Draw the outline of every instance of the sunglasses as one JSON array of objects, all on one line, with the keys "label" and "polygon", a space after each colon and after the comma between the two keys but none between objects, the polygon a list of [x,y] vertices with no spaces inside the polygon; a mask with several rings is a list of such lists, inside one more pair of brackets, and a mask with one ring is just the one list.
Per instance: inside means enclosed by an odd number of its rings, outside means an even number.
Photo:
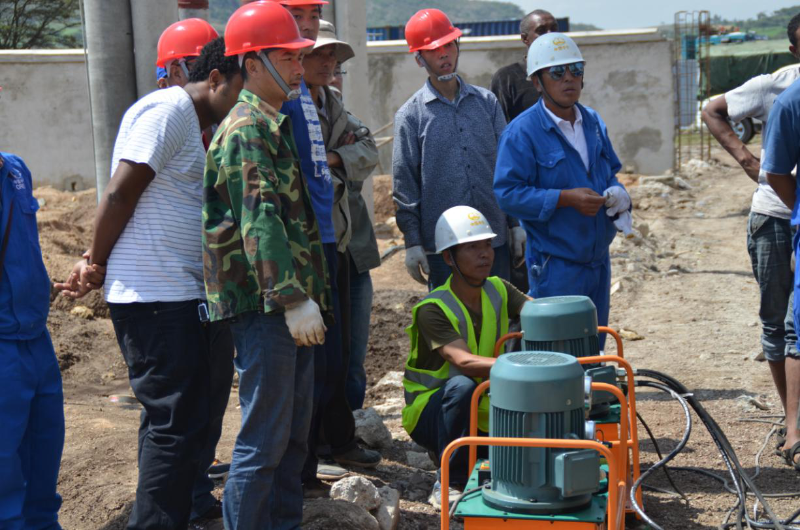
[{"label": "sunglasses", "polygon": [[568,68],[573,77],[582,77],[584,74],[584,70],[585,62],[577,62],[566,65],[551,66],[548,70],[548,75],[552,80],[557,81],[563,78]]}]

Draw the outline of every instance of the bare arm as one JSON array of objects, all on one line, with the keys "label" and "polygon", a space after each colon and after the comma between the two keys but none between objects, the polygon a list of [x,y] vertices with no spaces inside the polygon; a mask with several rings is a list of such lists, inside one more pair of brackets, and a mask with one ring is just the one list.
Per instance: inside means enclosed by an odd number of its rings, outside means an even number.
[{"label": "bare arm", "polygon": [[737,136],[728,121],[728,108],[726,99],[724,95],[709,102],[702,112],[702,118],[711,133],[725,150],[737,161],[751,180],[757,183],[760,166],[760,161]]},{"label": "bare arm", "polygon": [[466,342],[462,339],[458,339],[440,348],[440,353],[443,358],[456,367],[466,376],[488,378],[491,367],[495,364],[495,359],[476,355],[471,352]]},{"label": "bare arm", "polygon": [[767,173],[767,181],[785,205],[791,210],[794,209],[796,188],[796,178],[792,175]]}]

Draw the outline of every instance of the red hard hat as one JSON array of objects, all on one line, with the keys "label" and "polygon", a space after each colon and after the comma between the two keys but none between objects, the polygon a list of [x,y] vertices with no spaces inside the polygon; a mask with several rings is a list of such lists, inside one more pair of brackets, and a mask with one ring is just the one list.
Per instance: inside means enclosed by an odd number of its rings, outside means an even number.
[{"label": "red hard hat", "polygon": [[200,55],[203,47],[209,42],[217,38],[219,33],[206,21],[198,18],[191,18],[174,23],[164,30],[159,39],[157,46],[157,59],[156,66],[165,67],[167,62],[185,57],[194,57]]},{"label": "red hard hat", "polygon": [[236,55],[259,50],[272,48],[291,49],[300,49],[313,46],[315,42],[302,37],[292,14],[276,2],[262,1],[257,1],[242,6],[233,13],[229,19],[225,31],[226,56]]},{"label": "red hard hat", "polygon": [[405,27],[405,37],[411,53],[421,50],[433,50],[457,39],[462,35],[462,31],[454,26],[446,14],[437,9],[422,9],[412,16]]}]

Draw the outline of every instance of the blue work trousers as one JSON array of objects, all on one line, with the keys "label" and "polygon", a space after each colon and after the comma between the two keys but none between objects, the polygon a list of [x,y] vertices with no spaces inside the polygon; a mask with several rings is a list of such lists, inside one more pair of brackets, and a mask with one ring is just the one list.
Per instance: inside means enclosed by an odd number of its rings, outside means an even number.
[{"label": "blue work trousers", "polygon": [[759,286],[760,296],[759,314],[762,325],[761,343],[765,358],[772,362],[782,362],[787,352],[796,352],[796,339],[794,328],[791,324],[792,318],[786,319],[793,282],[792,272],[790,267],[792,250],[792,230],[789,220],[751,212],[747,226],[747,247],[751,260],[752,269]]},{"label": "blue work trousers", "polygon": [[350,354],[346,386],[346,394],[349,405],[352,410],[357,410],[363,407],[365,396],[367,380],[364,364],[367,355],[373,297],[373,285],[369,271],[359,273],[351,257],[350,270]]},{"label": "blue work trousers", "polygon": [[[452,441],[468,435],[469,431],[470,401],[477,384],[472,378],[462,375],[451,378],[437,391],[432,395],[420,416],[417,424],[410,436],[417,444],[435,453],[440,458],[445,449]],[[464,486],[469,476],[468,463],[468,449],[462,446],[451,455],[449,463],[451,485]]]},{"label": "blue work trousers", "polygon": [[[528,261],[530,290],[528,294],[534,298],[575,295],[586,296],[591,299],[597,309],[598,326],[607,326],[609,317],[611,268],[609,256],[601,261],[589,263],[578,263],[547,255],[529,256]],[[605,334],[600,334],[600,349],[604,349],[605,339]]]},{"label": "blue work trousers", "polygon": [[57,481],[65,434],[62,382],[58,363],[49,334],[45,330],[38,338],[30,340],[0,340],[0,423],[3,433],[0,437],[0,527],[4,530],[46,530],[59,529],[58,512],[62,500],[56,491]]},{"label": "blue work trousers", "polygon": [[231,323],[236,349],[235,367],[239,375],[239,395],[242,419],[241,427],[235,443],[230,470],[223,495],[224,524],[227,530],[284,530],[301,528],[303,497],[300,474],[307,456],[313,394],[313,348],[297,346],[289,331],[283,314],[266,314],[259,312],[248,312],[237,316]]},{"label": "blue work trousers", "polygon": [[[445,284],[451,273],[456,274],[444,260],[442,254],[427,254],[427,259],[430,271],[428,282],[429,292]],[[510,246],[506,243],[502,245],[494,248],[494,261],[489,276],[496,276],[510,282],[511,274],[511,263]]]}]

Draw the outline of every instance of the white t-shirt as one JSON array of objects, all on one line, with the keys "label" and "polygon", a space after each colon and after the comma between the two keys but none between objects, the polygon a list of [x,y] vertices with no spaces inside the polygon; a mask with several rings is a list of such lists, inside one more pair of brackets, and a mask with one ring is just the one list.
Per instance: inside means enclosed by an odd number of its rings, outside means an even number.
[{"label": "white t-shirt", "polygon": [[576,118],[574,124],[557,116],[545,106],[544,107],[546,112],[565,136],[569,142],[578,152],[584,165],[588,172],[589,166],[588,146],[585,137],[582,124],[582,114],[577,106],[574,107],[576,114]]},{"label": "white t-shirt", "polygon": [[199,121],[191,97],[179,86],[152,92],[129,108],[122,121],[114,149],[111,170],[112,178],[120,160],[147,164],[156,174],[143,193],[132,216],[110,254],[105,283],[105,300],[114,303],[150,302],[170,302],[205,298],[202,263],[202,190],[205,156]]},{"label": "white t-shirt", "polygon": [[[759,119],[766,124],[769,113],[776,98],[800,76],[800,67],[796,65],[791,65],[771,74],[760,75],[751,79],[739,87],[725,94],[729,117],[736,123],[747,117]],[[780,199],[766,180],[766,173],[762,170],[759,174],[759,183],[752,200],[751,211],[756,213],[784,219],[791,219],[791,212]],[[763,160],[765,150],[761,150],[761,159]]]}]

